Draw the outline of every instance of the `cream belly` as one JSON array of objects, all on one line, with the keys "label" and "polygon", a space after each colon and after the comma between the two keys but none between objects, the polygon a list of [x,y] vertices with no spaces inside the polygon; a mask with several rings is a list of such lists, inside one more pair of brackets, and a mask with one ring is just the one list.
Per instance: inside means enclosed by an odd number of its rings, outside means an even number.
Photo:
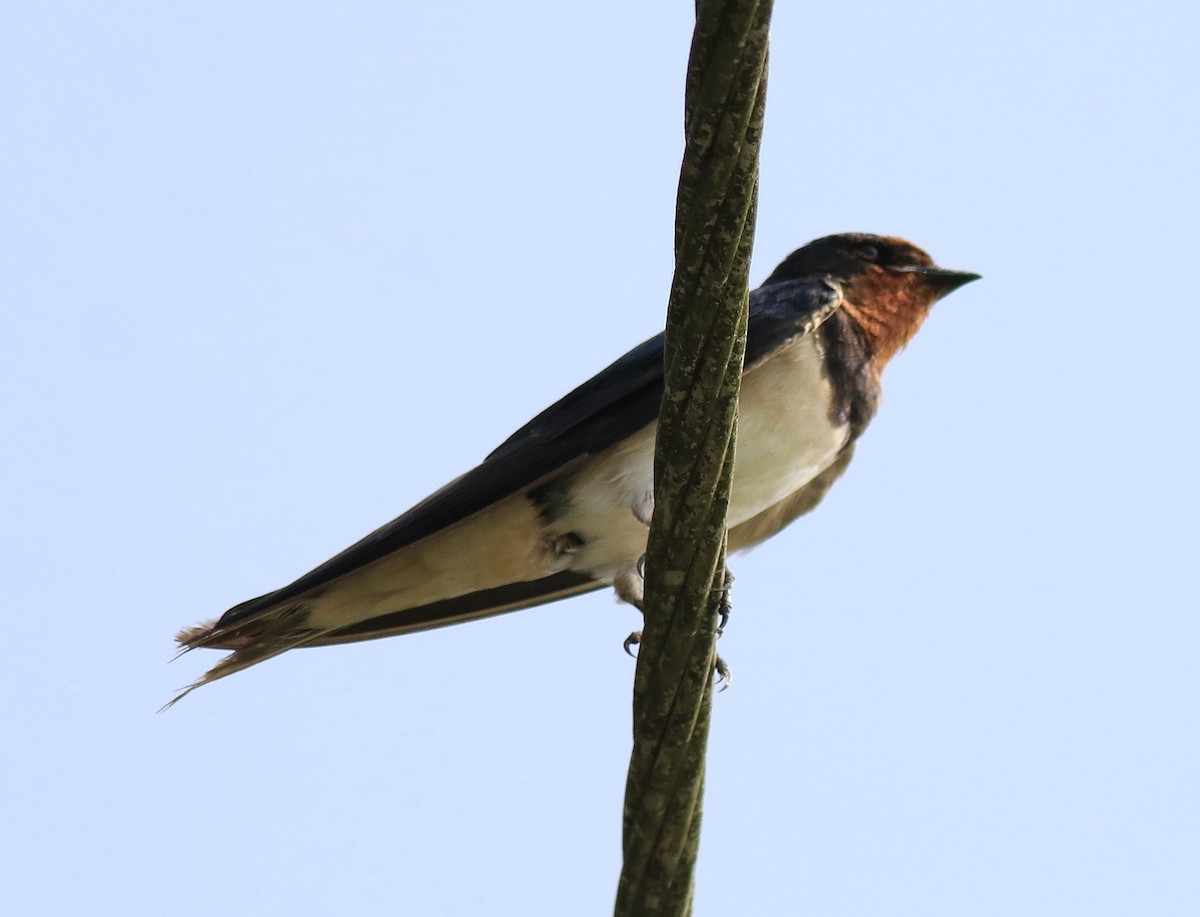
[{"label": "cream belly", "polygon": [[[728,523],[730,528],[753,517],[794,493],[830,465],[849,439],[849,426],[833,424],[828,416],[832,390],[823,373],[823,359],[814,336],[801,337],[764,363],[746,371],[741,389],[734,472]],[[652,499],[652,470],[655,424],[650,425],[594,458],[571,477],[571,510],[555,523],[555,532],[577,532],[585,541],[568,565],[609,581],[644,554]]]},{"label": "cream belly", "polygon": [[849,440],[849,424],[833,424],[828,415],[833,393],[823,370],[823,356],[813,334],[794,342],[763,365],[756,366],[745,374],[741,391],[729,523],[730,528],[749,519],[797,491],[830,465]]}]

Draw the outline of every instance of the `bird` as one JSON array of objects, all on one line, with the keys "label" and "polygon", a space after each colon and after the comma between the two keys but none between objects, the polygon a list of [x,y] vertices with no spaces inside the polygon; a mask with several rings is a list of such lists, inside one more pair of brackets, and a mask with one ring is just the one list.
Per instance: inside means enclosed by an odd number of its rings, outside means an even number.
[{"label": "bird", "polygon": [[[634,348],[521,427],[474,468],[289,585],[233,606],[218,619],[178,632],[180,653],[203,647],[232,651],[167,705],[200,687],[294,648],[347,643],[409,633],[509,612],[612,586],[619,600],[641,607],[644,556],[653,505],[653,449],[664,384],[662,333]],[[938,267],[925,251],[902,238],[863,233],[843,233],[820,238],[789,254],[751,295],[726,536],[731,553],[756,546],[817,506],[846,469],[861,435],[878,409],[883,369],[917,332],[936,301],[980,275]]]}]

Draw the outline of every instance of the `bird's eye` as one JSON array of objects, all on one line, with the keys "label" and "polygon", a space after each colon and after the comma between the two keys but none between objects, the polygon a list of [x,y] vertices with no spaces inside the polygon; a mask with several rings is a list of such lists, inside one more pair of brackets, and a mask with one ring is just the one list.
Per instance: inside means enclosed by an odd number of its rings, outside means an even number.
[{"label": "bird's eye", "polygon": [[860,248],[860,254],[864,260],[874,263],[879,261],[880,257],[879,249],[875,246],[871,245],[865,245]]}]

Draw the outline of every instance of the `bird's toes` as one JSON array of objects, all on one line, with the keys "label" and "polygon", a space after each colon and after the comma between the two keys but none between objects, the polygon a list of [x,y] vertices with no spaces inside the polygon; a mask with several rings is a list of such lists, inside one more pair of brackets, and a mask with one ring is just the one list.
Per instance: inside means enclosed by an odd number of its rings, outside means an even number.
[{"label": "bird's toes", "polygon": [[718,638],[722,635],[728,623],[732,610],[732,604],[731,591],[734,577],[726,566],[720,592],[718,611],[718,626],[715,633]]},{"label": "bird's toes", "polygon": [[715,684],[720,684],[719,692],[726,690],[732,683],[732,674],[728,665],[720,655],[717,655],[714,663]]},{"label": "bird's toes", "polygon": [[732,685],[732,674],[728,665],[721,656],[717,656],[714,666],[714,673],[715,675],[714,684],[719,686],[718,693],[725,691]]},{"label": "bird's toes", "polygon": [[633,652],[632,647],[640,645],[642,638],[642,631],[634,631],[623,641],[623,647],[626,653],[635,659],[637,655]]},{"label": "bird's toes", "polygon": [[637,568],[637,564],[628,564],[618,572],[613,581],[613,587],[619,601],[632,605],[644,613],[644,579]]}]

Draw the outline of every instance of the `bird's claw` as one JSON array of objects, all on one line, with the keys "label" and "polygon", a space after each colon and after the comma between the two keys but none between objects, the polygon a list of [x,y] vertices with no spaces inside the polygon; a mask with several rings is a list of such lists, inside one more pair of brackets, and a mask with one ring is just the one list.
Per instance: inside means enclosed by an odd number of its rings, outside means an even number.
[{"label": "bird's claw", "polygon": [[718,626],[715,633],[718,638],[722,635],[728,623],[732,610],[731,589],[735,578],[726,566],[720,593],[718,612]]},{"label": "bird's claw", "polygon": [[717,655],[715,660],[714,669],[715,676],[714,685],[719,684],[722,686],[718,689],[718,693],[725,691],[732,683],[732,674],[728,665],[720,655]]},{"label": "bird's claw", "polygon": [[[732,674],[729,666],[721,656],[716,655],[714,665],[714,672],[715,676],[714,685],[720,685],[718,692],[724,692],[732,683]],[[637,658],[632,648],[640,645],[642,638],[642,631],[634,631],[623,641],[623,648],[630,657]]]},{"label": "bird's claw", "polygon": [[640,645],[642,637],[642,631],[634,631],[627,637],[623,643],[623,647],[626,653],[632,658],[636,658],[636,654],[632,651],[632,647]]},{"label": "bird's claw", "polygon": [[[718,625],[715,636],[721,636],[728,622],[732,608],[730,595],[733,577],[726,567],[720,591],[720,599],[718,609]],[[732,683],[732,674],[728,665],[720,655],[716,655],[714,665],[714,685],[719,685],[718,692],[724,692]],[[631,632],[623,643],[624,650],[631,657],[636,658],[633,648],[640,645],[642,638],[642,630]],[[643,554],[636,563],[637,575],[644,581],[647,555]],[[640,604],[634,603],[640,608]]]}]

